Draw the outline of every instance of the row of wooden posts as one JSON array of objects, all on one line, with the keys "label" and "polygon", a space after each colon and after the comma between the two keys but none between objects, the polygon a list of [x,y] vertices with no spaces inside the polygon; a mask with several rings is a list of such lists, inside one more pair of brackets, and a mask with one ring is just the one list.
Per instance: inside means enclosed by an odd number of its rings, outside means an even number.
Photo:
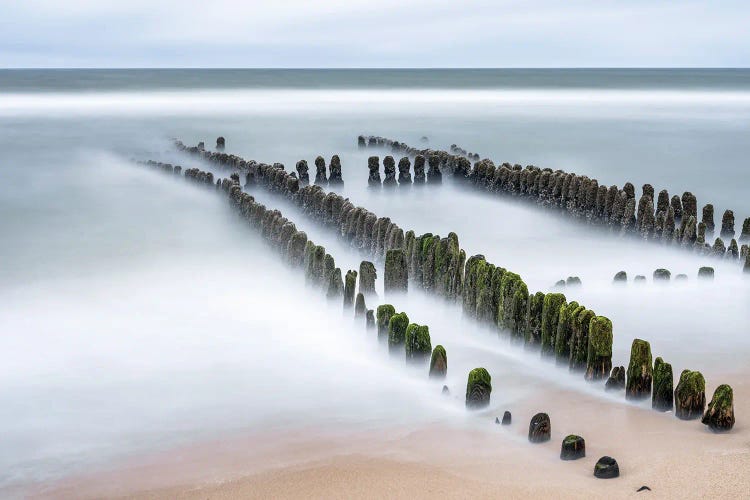
[{"label": "row of wooden posts", "polygon": [[[487,262],[483,256],[475,255],[467,260],[454,232],[443,238],[428,233],[416,237],[413,231],[405,232],[388,218],[381,218],[334,192],[326,192],[318,185],[300,187],[297,177],[285,171],[282,164],[272,165],[242,160],[223,153],[212,153],[199,148],[189,148],[177,142],[178,149],[197,155],[223,168],[236,169],[245,176],[247,189],[263,188],[292,200],[312,219],[337,231],[341,238],[375,259],[385,261],[384,283],[386,294],[406,291],[410,285],[452,301],[460,301],[465,315],[496,328],[515,342],[524,344],[529,349],[538,349],[543,357],[554,358],[558,364],[564,364],[573,372],[582,372],[588,381],[605,380],[609,390],[625,387],[628,400],[652,396],[652,375],[655,371],[648,348],[648,370],[644,365],[643,346],[649,343],[638,339],[633,343],[628,372],[621,367],[612,368],[612,324],[610,320],[591,311],[574,301],[568,303],[564,294],[536,292],[530,295],[526,285],[518,274]],[[692,394],[687,398],[676,397],[674,401],[679,406],[700,399],[700,393]],[[385,309],[377,324],[390,322]],[[705,384],[689,385],[696,391],[705,392]],[[247,172],[236,168],[238,164],[247,165]],[[654,409],[664,406],[654,399]],[[680,390],[679,383],[673,395],[683,394]],[[696,412],[675,412],[679,416]],[[672,386],[671,366],[668,375]]]},{"label": "row of wooden posts", "polygon": [[[635,187],[629,181],[623,187],[600,185],[597,179],[560,170],[505,163],[497,166],[489,159],[478,160],[478,156],[452,145],[450,151],[416,148],[395,140],[373,136],[358,136],[359,147],[386,149],[393,153],[406,155],[399,162],[399,170],[409,171],[410,157],[414,162],[414,172],[427,161],[436,183],[446,176],[463,185],[500,195],[522,199],[567,215],[591,225],[606,228],[617,235],[634,235],[646,240],[689,249],[703,255],[710,255],[743,263],[745,272],[750,272],[750,217],[744,219],[739,235],[736,234],[734,211],[726,210],[722,215],[720,232],[711,244],[710,240],[715,230],[713,203],[704,205],[699,219],[697,198],[690,192],[670,197],[667,190],[660,191],[656,197],[652,184],[643,184],[641,197],[637,201]],[[379,157],[373,156],[368,159],[371,186],[379,184],[372,179],[379,179]],[[393,157],[389,155],[383,161],[384,165],[394,163]],[[470,158],[477,160],[472,165]]]}]

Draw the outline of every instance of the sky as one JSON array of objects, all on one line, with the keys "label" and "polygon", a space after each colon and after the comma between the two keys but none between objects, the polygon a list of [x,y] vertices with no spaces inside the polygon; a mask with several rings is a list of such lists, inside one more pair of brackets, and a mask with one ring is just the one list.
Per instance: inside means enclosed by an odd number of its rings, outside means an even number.
[{"label": "sky", "polygon": [[235,1],[229,0],[0,0],[0,67],[446,67],[750,67],[750,3],[746,0],[648,0],[524,0],[315,0]]}]

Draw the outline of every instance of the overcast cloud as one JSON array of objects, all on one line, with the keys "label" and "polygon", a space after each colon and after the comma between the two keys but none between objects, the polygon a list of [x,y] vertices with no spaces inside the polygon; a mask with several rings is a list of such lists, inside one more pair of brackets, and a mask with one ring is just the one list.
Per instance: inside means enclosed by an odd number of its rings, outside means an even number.
[{"label": "overcast cloud", "polygon": [[531,0],[527,1],[383,0],[278,0],[274,1],[188,0],[0,0],[0,66],[5,67],[628,67],[746,67],[750,61],[750,1],[697,1]]}]

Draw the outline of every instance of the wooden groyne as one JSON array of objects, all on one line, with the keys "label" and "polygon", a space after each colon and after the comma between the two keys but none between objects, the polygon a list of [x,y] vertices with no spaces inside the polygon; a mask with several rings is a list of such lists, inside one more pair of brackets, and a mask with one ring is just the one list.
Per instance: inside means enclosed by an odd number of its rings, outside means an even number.
[{"label": "wooden groyne", "polygon": [[[386,281],[391,273],[393,285],[386,288],[386,292],[403,292],[414,287],[447,300],[460,303],[466,316],[497,330],[499,334],[531,350],[539,350],[543,358],[550,358],[589,381],[603,381],[611,389],[618,386],[617,380],[608,381],[621,372],[612,368],[613,325],[609,319],[599,315],[574,301],[569,302],[563,293],[530,293],[527,286],[519,275],[489,262],[480,254],[467,259],[455,233],[442,237],[428,233],[416,236],[414,231],[405,231],[386,217],[380,217],[334,192],[325,192],[319,184],[300,187],[297,177],[285,171],[282,164],[268,165],[185,146],[177,141],[178,149],[201,157],[224,169],[235,170],[237,165],[244,165],[248,170],[233,174],[237,180],[241,172],[246,175],[248,189],[262,188],[292,201],[311,219],[336,232],[343,241],[376,260],[386,262]],[[643,365],[644,340],[632,348],[630,364]],[[383,318],[378,307],[376,320],[380,334],[396,313]],[[357,298],[355,307],[363,316],[366,311],[363,295]],[[639,396],[651,391],[651,381],[642,381]],[[399,346],[403,332],[404,343],[406,333],[397,328],[394,343]],[[628,369],[627,381],[632,381],[636,371]],[[650,346],[647,359],[651,367]]]},{"label": "wooden groyne", "polygon": [[660,191],[656,197],[653,186],[645,183],[637,200],[635,186],[628,182],[623,187],[601,185],[597,179],[560,170],[506,163],[496,166],[492,160],[480,159],[477,153],[469,153],[453,144],[450,151],[416,148],[401,142],[377,136],[360,136],[358,142],[372,148],[388,149],[393,154],[407,155],[401,160],[413,158],[415,163],[427,161],[436,175],[449,177],[460,184],[501,196],[516,198],[565,214],[580,222],[605,229],[609,232],[621,236],[629,236],[689,250],[697,253],[740,262],[746,272],[750,273],[750,217],[744,219],[740,232],[736,232],[734,211],[726,210],[722,215],[720,233],[713,239],[715,229],[713,204],[705,204],[699,216],[697,199],[691,192],[670,196],[667,190]]}]

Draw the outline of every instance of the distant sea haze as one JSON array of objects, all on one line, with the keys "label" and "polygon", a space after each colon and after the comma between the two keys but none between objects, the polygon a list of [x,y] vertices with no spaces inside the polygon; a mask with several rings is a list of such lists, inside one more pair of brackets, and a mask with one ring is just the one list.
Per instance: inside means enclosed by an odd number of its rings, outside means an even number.
[{"label": "distant sea haze", "polygon": [[574,88],[619,89],[683,89],[750,90],[750,69],[614,69],[26,69],[0,70],[0,92],[22,92],[83,90],[206,89],[269,88],[447,88],[469,89],[480,88],[533,89]]}]

